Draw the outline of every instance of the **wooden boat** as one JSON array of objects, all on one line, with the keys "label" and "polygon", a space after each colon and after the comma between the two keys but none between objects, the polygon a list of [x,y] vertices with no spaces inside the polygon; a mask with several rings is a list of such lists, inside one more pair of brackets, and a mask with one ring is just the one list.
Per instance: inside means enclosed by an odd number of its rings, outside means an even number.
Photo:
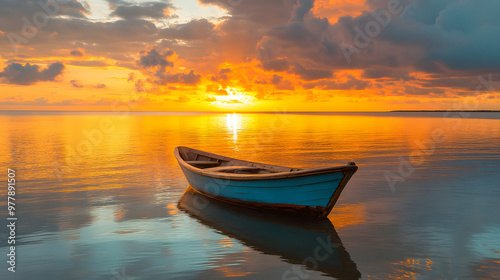
[{"label": "wooden boat", "polygon": [[[311,219],[307,217],[292,216],[277,212],[271,213],[233,205],[228,205],[223,202],[202,195],[189,186],[179,201],[178,208],[202,224],[215,230],[219,233],[235,239],[246,246],[263,253],[278,256],[288,263],[303,265],[310,269],[315,270],[338,279],[360,279],[361,275],[356,265],[343,245],[340,238],[330,220],[326,218],[320,219]],[[291,265],[288,271],[284,270],[282,279],[306,279],[298,276],[302,273],[308,274],[303,270],[295,271]],[[307,279],[313,279],[312,275]]]},{"label": "wooden boat", "polygon": [[304,215],[319,217],[324,217],[328,215],[334,206],[346,184],[358,168],[353,161],[344,166],[302,169],[271,165],[235,159],[185,147],[176,147],[175,156],[188,182],[197,191],[207,196],[230,203],[248,207],[282,211],[289,211]]}]

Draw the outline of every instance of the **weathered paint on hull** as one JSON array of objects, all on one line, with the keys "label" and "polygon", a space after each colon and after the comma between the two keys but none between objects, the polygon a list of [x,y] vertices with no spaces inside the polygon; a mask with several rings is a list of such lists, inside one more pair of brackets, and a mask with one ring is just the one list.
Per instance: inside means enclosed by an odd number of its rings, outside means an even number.
[{"label": "weathered paint on hull", "polygon": [[237,180],[214,178],[195,173],[183,168],[182,169],[191,186],[202,193],[215,197],[232,199],[242,201],[267,204],[288,205],[302,207],[310,207],[314,208],[319,207],[325,208],[344,177],[344,173],[340,171],[336,172],[316,174],[298,177],[261,180]]}]

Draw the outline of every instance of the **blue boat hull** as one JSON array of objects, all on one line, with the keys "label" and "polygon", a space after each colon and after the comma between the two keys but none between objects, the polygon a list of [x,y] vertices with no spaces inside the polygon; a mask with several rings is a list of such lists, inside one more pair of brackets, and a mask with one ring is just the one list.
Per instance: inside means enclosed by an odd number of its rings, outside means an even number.
[{"label": "blue boat hull", "polygon": [[333,194],[337,189],[344,175],[340,172],[305,176],[297,178],[289,178],[269,180],[243,181],[239,181],[227,179],[212,178],[194,173],[187,170],[183,170],[186,177],[191,186],[198,190],[213,196],[220,196],[228,198],[252,202],[274,204],[288,204],[313,207],[319,206],[326,207]]},{"label": "blue boat hull", "polygon": [[[247,175],[231,174],[198,168],[186,163],[180,155],[176,153],[179,164],[189,184],[197,191],[208,196],[234,204],[256,208],[267,208],[273,210],[291,211],[324,218],[330,212],[345,186],[351,177],[357,170],[357,166],[353,165],[327,168],[322,168],[306,170],[282,168],[281,172],[261,175]],[[290,170],[286,173],[283,169]]]}]

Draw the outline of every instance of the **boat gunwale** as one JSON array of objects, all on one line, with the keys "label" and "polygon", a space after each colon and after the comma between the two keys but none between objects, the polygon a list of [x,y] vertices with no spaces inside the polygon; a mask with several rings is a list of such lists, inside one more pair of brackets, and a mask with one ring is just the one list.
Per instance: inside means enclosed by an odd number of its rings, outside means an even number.
[{"label": "boat gunwale", "polygon": [[[344,173],[345,177],[349,177],[359,168],[355,165],[347,165],[328,167],[323,167],[303,169],[291,168],[282,166],[272,165],[255,162],[246,161],[219,155],[183,146],[175,147],[174,155],[182,168],[194,173],[204,176],[221,179],[242,180],[267,180],[291,178],[297,177],[308,176],[327,173],[340,172]],[[181,157],[180,152],[183,148],[198,152],[226,160],[234,160],[251,164],[261,165],[263,168],[268,167],[271,169],[281,168],[290,169],[290,171],[286,171],[266,174],[243,174],[225,173],[198,168],[189,164]]]}]

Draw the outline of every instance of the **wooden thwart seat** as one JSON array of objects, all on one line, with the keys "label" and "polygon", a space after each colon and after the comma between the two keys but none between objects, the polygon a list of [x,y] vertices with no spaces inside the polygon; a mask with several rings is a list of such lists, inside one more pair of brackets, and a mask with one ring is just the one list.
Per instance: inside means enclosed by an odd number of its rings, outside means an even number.
[{"label": "wooden thwart seat", "polygon": [[207,168],[203,170],[215,172],[230,170],[243,170],[247,171],[254,170],[258,170],[262,169],[258,167],[246,166],[220,166],[222,167],[219,167]]},{"label": "wooden thwart seat", "polygon": [[218,166],[220,163],[216,161],[187,161],[185,162],[191,165],[195,165],[212,166]]}]

